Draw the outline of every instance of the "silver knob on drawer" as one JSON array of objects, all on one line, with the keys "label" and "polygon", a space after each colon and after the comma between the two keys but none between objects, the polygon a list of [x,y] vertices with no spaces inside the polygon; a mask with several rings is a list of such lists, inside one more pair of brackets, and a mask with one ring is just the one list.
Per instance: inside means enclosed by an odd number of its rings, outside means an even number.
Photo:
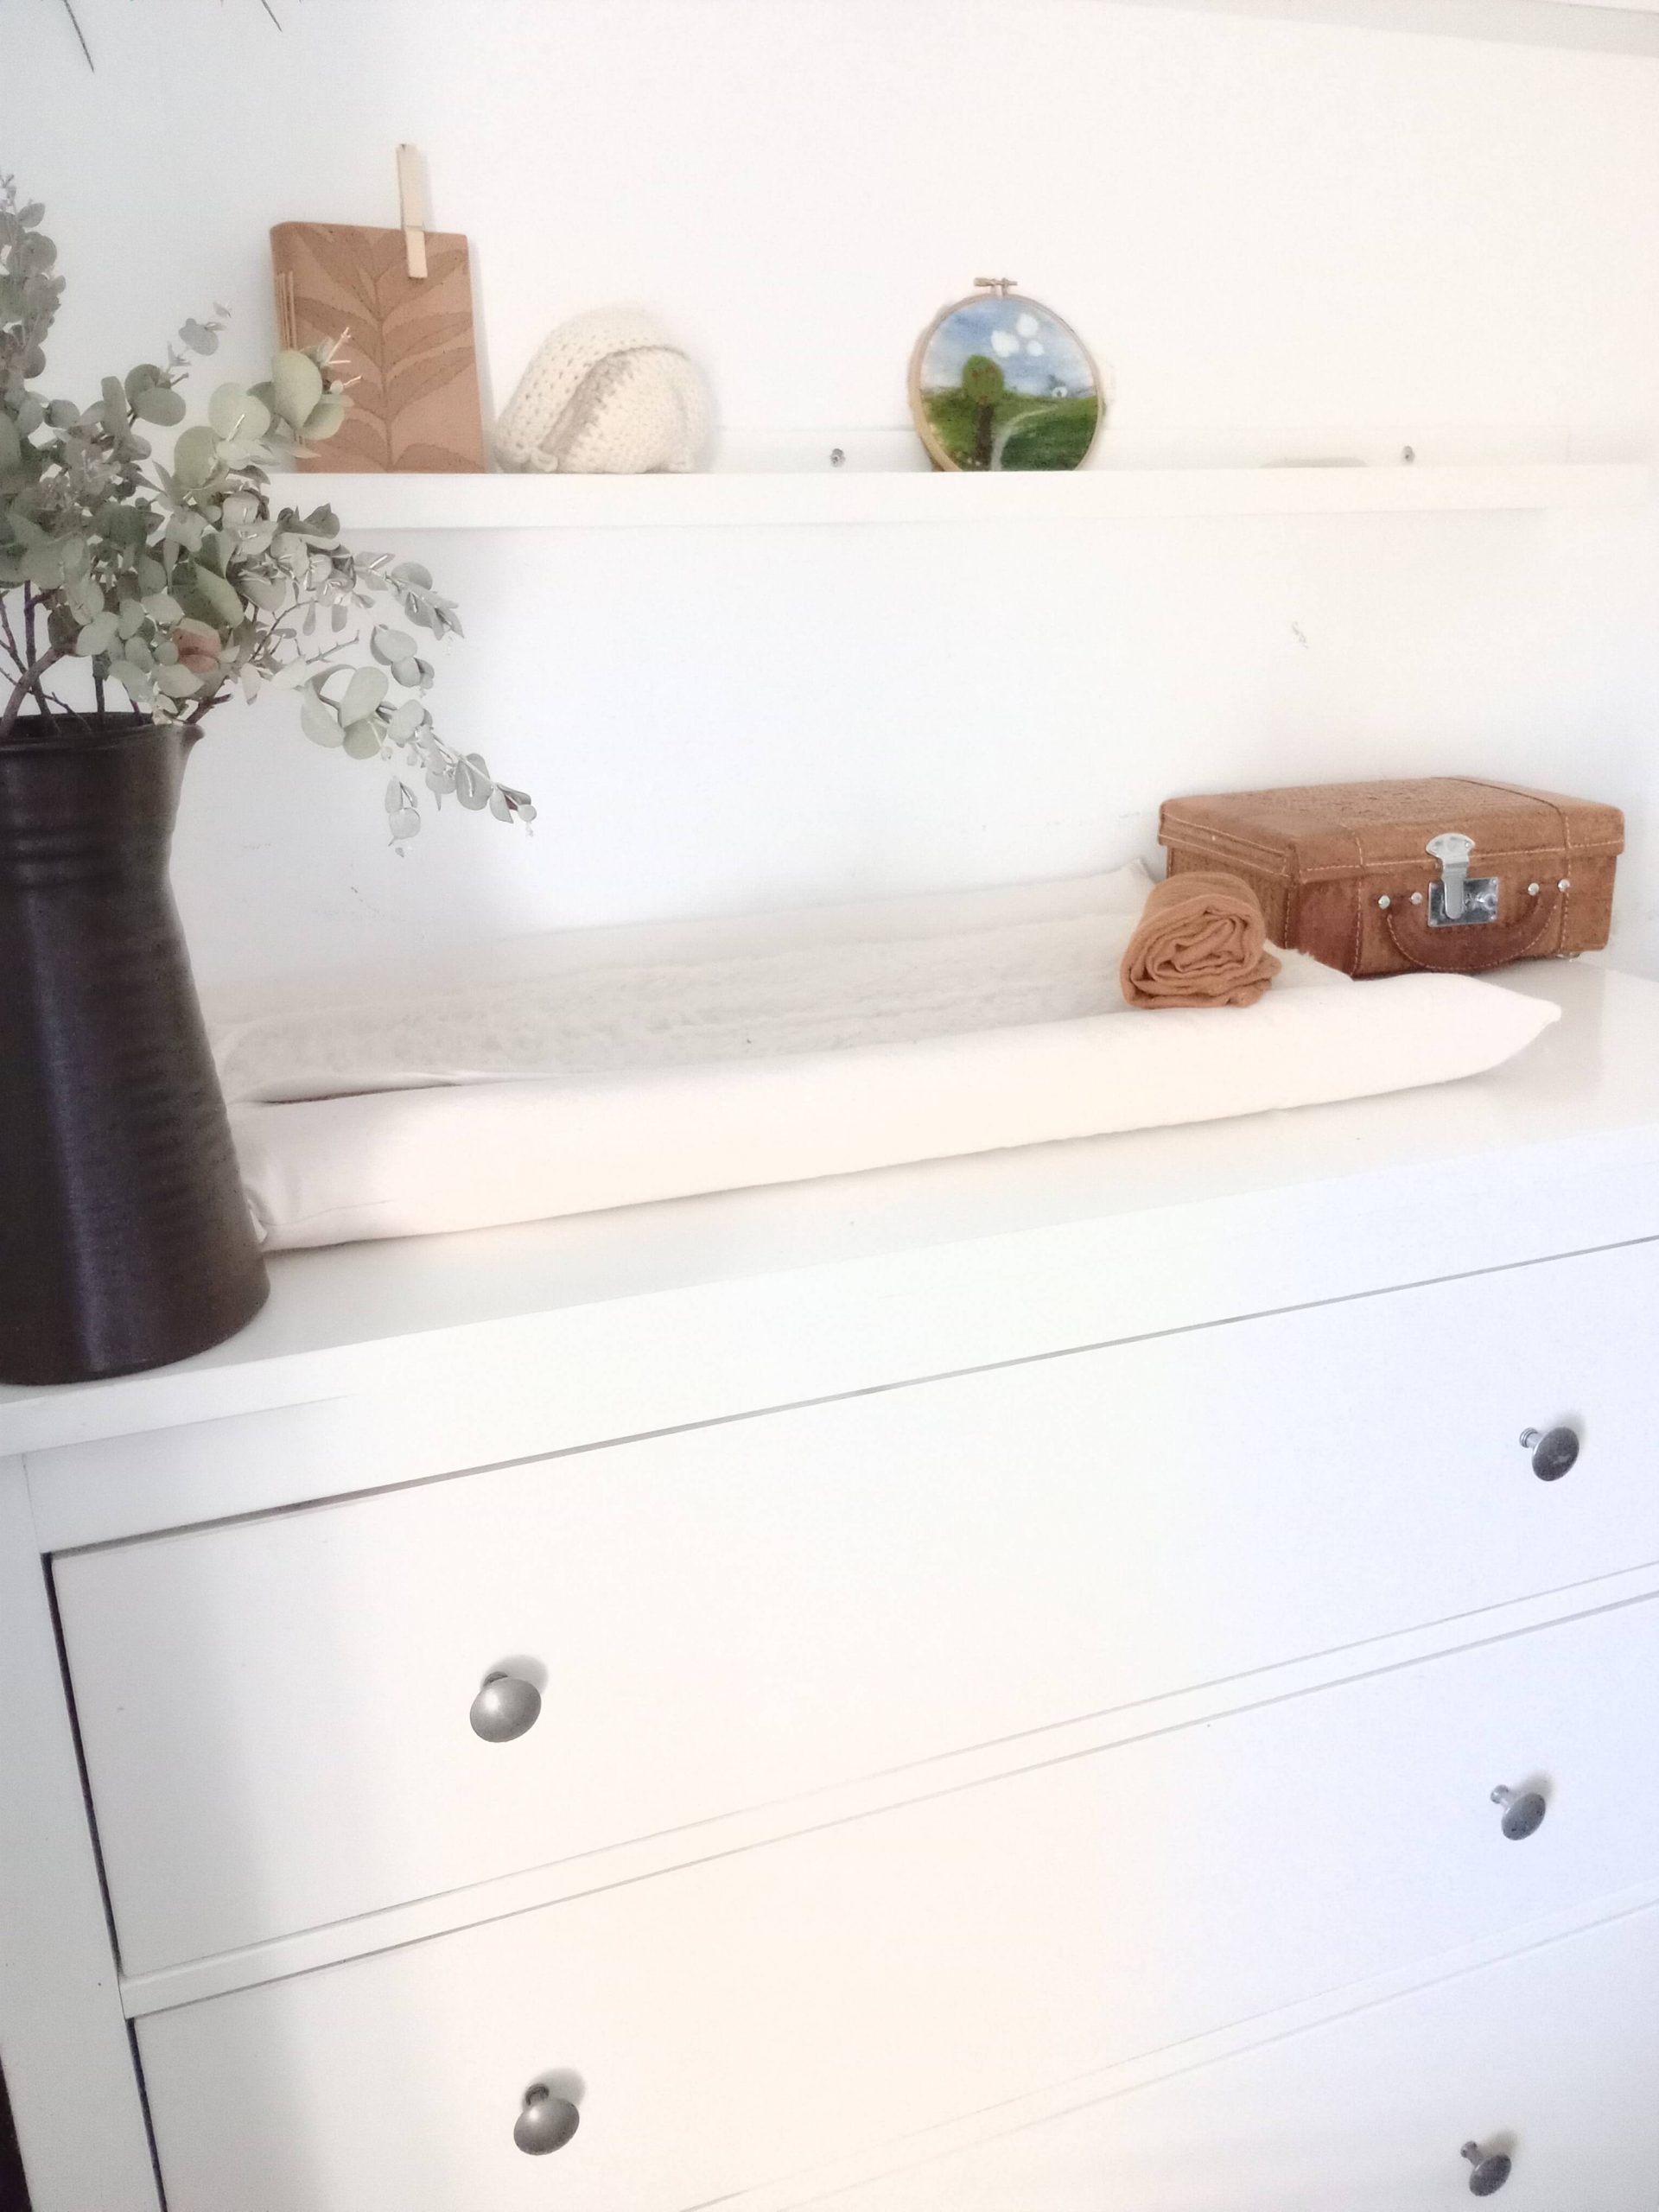
[{"label": "silver knob on drawer", "polygon": [[1525,1429],[1520,1439],[1521,1446],[1530,1453],[1533,1471],[1539,1479],[1548,1482],[1558,1480],[1574,1465],[1580,1449],[1580,1439],[1570,1427],[1561,1426],[1543,1433],[1535,1428]]},{"label": "silver knob on drawer", "polygon": [[1486,2153],[1478,2143],[1471,2140],[1461,2146],[1461,2155],[1471,2166],[1469,2185],[1471,2193],[1478,2196],[1487,2196],[1499,2190],[1510,2177],[1513,2163],[1508,2155],[1499,2152]]},{"label": "silver knob on drawer", "polygon": [[1499,1786],[1491,1792],[1491,1802],[1504,1809],[1501,1832],[1507,1840],[1523,1840],[1533,1835],[1541,1825],[1548,1811],[1547,1800],[1538,1792],[1528,1792],[1519,1795],[1506,1786]]},{"label": "silver knob on drawer", "polygon": [[469,1720],[475,1735],[490,1743],[506,1743],[521,1737],[531,1728],[540,1714],[542,1701],[540,1692],[533,1683],[502,1670],[487,1674],[470,1707]]},{"label": "silver knob on drawer", "polygon": [[512,2131],[516,2146],[529,2156],[542,2156],[556,2152],[569,2142],[580,2126],[580,2113],[575,2101],[556,2094],[545,2086],[537,2083],[525,2091],[522,2108]]}]

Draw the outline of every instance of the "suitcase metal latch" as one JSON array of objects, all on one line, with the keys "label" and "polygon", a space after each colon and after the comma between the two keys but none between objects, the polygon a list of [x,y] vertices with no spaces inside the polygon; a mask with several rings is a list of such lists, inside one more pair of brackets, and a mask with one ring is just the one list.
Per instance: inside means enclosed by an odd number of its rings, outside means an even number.
[{"label": "suitcase metal latch", "polygon": [[1433,928],[1478,925],[1497,922],[1498,912],[1498,881],[1497,878],[1471,879],[1467,873],[1474,841],[1459,833],[1444,833],[1430,839],[1425,850],[1440,864],[1440,878],[1429,886],[1427,924]]}]

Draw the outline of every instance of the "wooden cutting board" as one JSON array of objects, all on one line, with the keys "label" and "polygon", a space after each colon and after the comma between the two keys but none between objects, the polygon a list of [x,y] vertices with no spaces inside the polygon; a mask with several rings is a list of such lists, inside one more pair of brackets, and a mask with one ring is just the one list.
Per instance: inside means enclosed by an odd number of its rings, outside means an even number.
[{"label": "wooden cutting board", "polygon": [[423,279],[409,275],[404,231],[290,222],[270,230],[280,343],[288,347],[346,337],[339,356],[353,385],[353,405],[340,431],[298,466],[313,473],[480,473],[485,463],[468,246],[462,234],[424,232],[427,274]]}]

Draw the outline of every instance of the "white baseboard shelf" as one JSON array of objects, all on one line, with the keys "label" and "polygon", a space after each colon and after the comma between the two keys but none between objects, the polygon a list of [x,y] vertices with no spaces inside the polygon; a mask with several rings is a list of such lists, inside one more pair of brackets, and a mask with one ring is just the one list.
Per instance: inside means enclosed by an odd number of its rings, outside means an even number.
[{"label": "white baseboard shelf", "polygon": [[273,479],[272,493],[283,504],[331,505],[345,531],[627,527],[635,528],[1107,520],[1116,518],[1614,509],[1637,506],[1649,496],[1649,470],[1642,463],[1293,467],[1181,468],[1100,467],[1072,473],[959,474],[908,469],[714,472],[681,475],[594,476],[312,474]]}]

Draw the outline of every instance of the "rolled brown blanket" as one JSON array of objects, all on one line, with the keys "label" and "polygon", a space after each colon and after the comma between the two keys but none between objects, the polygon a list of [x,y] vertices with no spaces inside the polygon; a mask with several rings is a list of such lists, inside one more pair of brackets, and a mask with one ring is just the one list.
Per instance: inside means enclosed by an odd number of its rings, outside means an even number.
[{"label": "rolled brown blanket", "polygon": [[1267,946],[1264,918],[1249,885],[1232,874],[1195,871],[1173,876],[1154,887],[1122,958],[1119,978],[1126,1002],[1135,1007],[1251,1006],[1266,992],[1281,964]]}]

